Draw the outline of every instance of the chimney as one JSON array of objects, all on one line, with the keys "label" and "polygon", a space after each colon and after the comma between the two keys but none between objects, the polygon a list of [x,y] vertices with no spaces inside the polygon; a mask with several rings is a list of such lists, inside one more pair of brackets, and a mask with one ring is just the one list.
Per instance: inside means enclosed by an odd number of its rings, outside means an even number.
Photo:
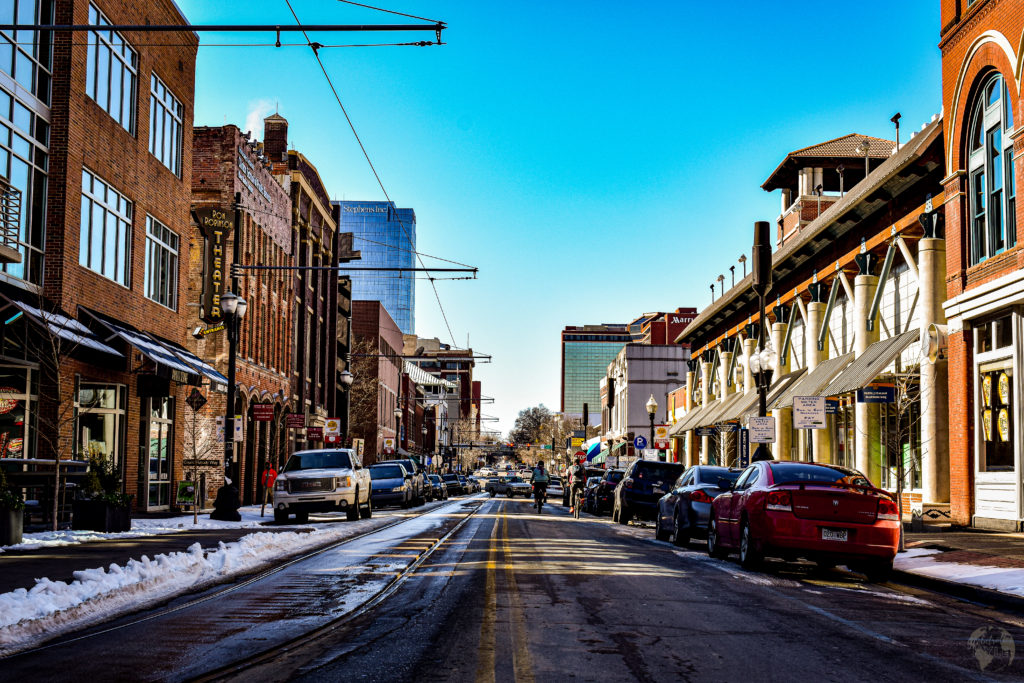
[{"label": "chimney", "polygon": [[278,114],[274,114],[264,119],[264,146],[266,155],[272,162],[287,161],[288,121]]}]

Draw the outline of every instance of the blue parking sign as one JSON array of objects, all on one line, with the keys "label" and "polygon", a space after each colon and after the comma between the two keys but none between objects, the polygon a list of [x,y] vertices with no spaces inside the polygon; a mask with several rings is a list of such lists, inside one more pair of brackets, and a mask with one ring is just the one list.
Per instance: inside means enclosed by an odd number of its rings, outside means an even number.
[{"label": "blue parking sign", "polygon": [[634,438],[633,444],[636,449],[645,449],[647,446],[647,440],[643,435],[639,435]]}]

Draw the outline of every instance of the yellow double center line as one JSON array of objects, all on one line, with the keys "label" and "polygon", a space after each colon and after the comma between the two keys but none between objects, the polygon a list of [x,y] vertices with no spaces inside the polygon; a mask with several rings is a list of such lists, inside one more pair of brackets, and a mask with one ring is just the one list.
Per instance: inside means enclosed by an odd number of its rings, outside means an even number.
[{"label": "yellow double center line", "polygon": [[518,683],[534,683],[534,677],[526,624],[521,598],[516,581],[513,556],[509,541],[508,518],[505,512],[506,503],[502,502],[492,528],[486,567],[487,572],[476,678],[477,683],[494,683],[496,676],[496,649],[497,645],[496,628],[498,608],[496,582],[497,578],[499,541],[504,560],[502,564],[508,601],[512,667],[512,679]]}]

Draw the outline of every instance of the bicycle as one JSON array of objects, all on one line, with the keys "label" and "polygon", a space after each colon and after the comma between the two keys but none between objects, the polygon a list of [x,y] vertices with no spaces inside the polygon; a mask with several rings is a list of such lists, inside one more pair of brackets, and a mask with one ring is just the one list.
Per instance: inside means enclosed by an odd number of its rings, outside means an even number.
[{"label": "bicycle", "polygon": [[577,488],[574,492],[573,507],[573,514],[574,518],[579,519],[583,502],[584,496],[582,489]]},{"label": "bicycle", "polygon": [[534,486],[534,493],[535,501],[534,505],[539,515],[541,513],[543,505],[546,500],[546,487],[542,486]]}]

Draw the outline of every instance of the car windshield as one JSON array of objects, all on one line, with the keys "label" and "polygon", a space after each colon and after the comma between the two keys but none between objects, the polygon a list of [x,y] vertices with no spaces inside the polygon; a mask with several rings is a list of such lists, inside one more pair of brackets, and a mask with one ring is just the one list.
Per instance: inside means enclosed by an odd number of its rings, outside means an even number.
[{"label": "car windshield", "polygon": [[607,474],[607,480],[613,483],[618,483],[623,478],[624,472],[622,471],[612,471]]},{"label": "car windshield", "polygon": [[682,464],[643,462],[638,465],[633,476],[637,479],[660,481],[675,481],[683,469]]},{"label": "car windshield", "polygon": [[287,462],[283,471],[288,472],[303,470],[326,468],[330,469],[349,468],[353,467],[348,453],[343,451],[323,451],[319,452],[297,453],[292,455]]},{"label": "car windshield", "polygon": [[429,475],[429,479],[434,483],[438,483],[442,480],[441,479],[438,475]]},{"label": "car windshield", "polygon": [[451,474],[447,474],[442,477],[444,481],[448,482],[449,481],[457,481],[458,479],[457,475]]},{"label": "car windshield", "polygon": [[775,484],[812,483],[840,483],[861,486],[872,486],[869,480],[860,472],[840,466],[808,463],[775,463],[769,465]]},{"label": "car windshield", "polygon": [[370,468],[371,479],[383,479],[404,478],[405,470],[401,466],[395,465],[386,465],[384,466],[375,466]]},{"label": "car windshield", "polygon": [[397,464],[402,465],[407,471],[411,473],[416,473],[417,469],[411,460],[403,460],[401,461],[393,461]]}]

